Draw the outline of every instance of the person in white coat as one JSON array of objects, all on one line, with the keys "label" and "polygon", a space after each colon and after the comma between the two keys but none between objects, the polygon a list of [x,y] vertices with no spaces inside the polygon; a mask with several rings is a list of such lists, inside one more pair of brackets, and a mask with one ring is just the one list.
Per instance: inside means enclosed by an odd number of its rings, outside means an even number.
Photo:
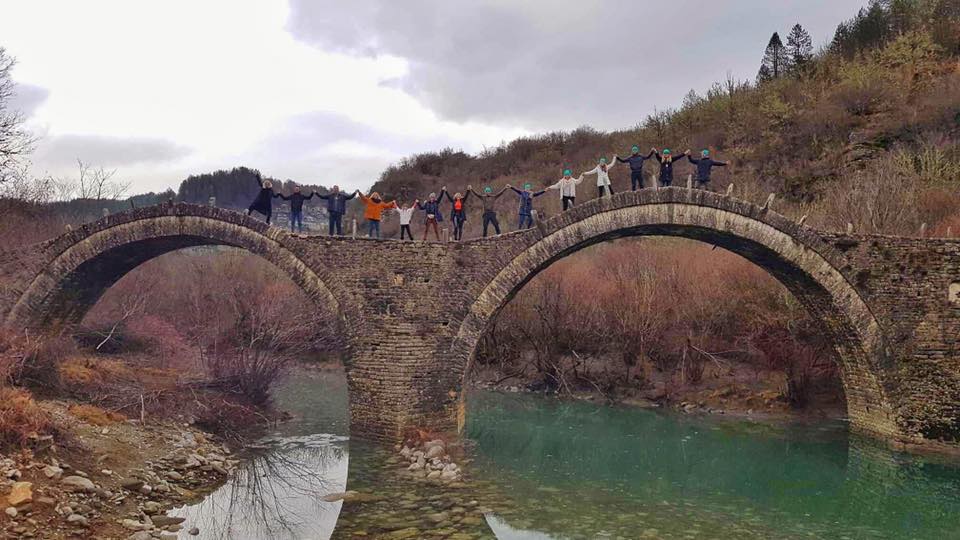
[{"label": "person in white coat", "polygon": [[608,166],[607,158],[600,158],[597,166],[592,170],[584,172],[581,176],[586,175],[597,175],[598,198],[606,195],[612,195],[613,191],[609,176],[609,170],[617,163],[613,158]]},{"label": "person in white coat", "polygon": [[576,196],[576,186],[580,184],[583,180],[582,175],[576,178],[572,178],[572,173],[570,169],[565,169],[562,177],[559,181],[545,189],[557,189],[560,193],[563,210],[566,210],[574,205]]}]

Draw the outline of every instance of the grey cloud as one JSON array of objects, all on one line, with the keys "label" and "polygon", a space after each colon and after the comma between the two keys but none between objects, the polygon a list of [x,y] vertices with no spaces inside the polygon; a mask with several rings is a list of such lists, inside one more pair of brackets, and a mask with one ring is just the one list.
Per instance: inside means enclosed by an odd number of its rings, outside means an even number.
[{"label": "grey cloud", "polygon": [[42,87],[24,83],[18,83],[14,88],[14,92],[10,102],[10,109],[20,111],[24,117],[29,117],[34,113],[37,108],[45,102],[49,95],[49,90]]},{"label": "grey cloud", "polygon": [[41,139],[32,159],[39,165],[54,168],[72,165],[79,159],[92,165],[109,167],[145,163],[169,162],[189,155],[190,149],[165,139],[70,134],[70,135],[49,136]]},{"label": "grey cloud", "polygon": [[391,82],[425,103],[444,118],[518,124],[533,129],[566,129],[585,124],[603,128],[629,127],[657,107],[678,105],[689,88],[704,89],[730,71],[740,78],[753,78],[768,37],[774,31],[786,32],[796,21],[806,26],[819,42],[829,38],[838,22],[854,13],[863,0],[726,1],[707,4],[696,0],[678,0],[670,3],[621,0],[515,2],[510,0],[440,2],[417,0],[398,2],[317,0],[292,0],[288,28],[295,37],[324,49],[368,56],[387,54],[406,58],[411,70],[401,82]]}]

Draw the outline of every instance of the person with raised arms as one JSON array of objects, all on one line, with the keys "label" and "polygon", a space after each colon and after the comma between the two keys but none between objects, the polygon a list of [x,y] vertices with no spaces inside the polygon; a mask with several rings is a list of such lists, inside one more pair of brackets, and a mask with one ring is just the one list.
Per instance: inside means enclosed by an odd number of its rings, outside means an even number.
[{"label": "person with raised arms", "polygon": [[292,233],[296,224],[299,233],[303,233],[303,204],[305,200],[309,200],[316,194],[313,190],[309,196],[302,195],[300,186],[294,186],[293,192],[290,196],[280,195],[282,199],[290,202],[290,229]]},{"label": "person with raised arms", "polygon": [[[417,203],[417,207],[425,212],[426,216],[423,240],[426,241],[431,226],[433,227],[436,239],[438,242],[440,239],[438,227],[438,223],[443,221],[443,217],[440,211],[440,202],[437,197],[437,193],[430,193],[427,200],[422,203]],[[441,190],[441,198],[446,191],[445,185]]]},{"label": "person with raised arms", "polygon": [[365,196],[361,193],[358,195],[365,206],[364,216],[368,223],[368,237],[380,239],[380,227],[382,216],[384,210],[397,208],[396,201],[384,202],[378,192],[372,192],[369,197]]},{"label": "person with raised arms", "polygon": [[454,229],[454,240],[458,241],[462,240],[463,229],[466,219],[466,202],[472,190],[472,186],[468,185],[465,196],[458,192],[451,197],[448,191],[442,192],[451,203],[451,210],[450,214]]},{"label": "person with raised arms", "polygon": [[535,192],[532,191],[532,184],[525,183],[522,190],[509,186],[519,197],[519,221],[518,230],[533,227],[533,221],[532,214],[533,208],[533,199],[544,194],[546,190],[542,190]]},{"label": "person with raised arms", "polygon": [[660,163],[659,185],[662,187],[668,187],[672,185],[673,177],[673,164],[688,154],[684,153],[676,157],[672,156],[670,149],[664,149],[663,154],[654,149],[654,156]]},{"label": "person with raised arms", "polygon": [[613,159],[609,165],[608,164],[606,158],[601,157],[598,162],[597,166],[589,171],[584,172],[581,176],[586,175],[597,175],[598,198],[602,197],[605,195],[612,196],[613,192],[612,186],[609,177],[609,169],[613,167],[616,163]]},{"label": "person with raised arms", "polygon": [[700,159],[694,159],[691,154],[689,148],[686,153],[689,161],[696,166],[697,170],[696,181],[698,189],[709,190],[708,185],[711,179],[711,172],[713,166],[722,167],[727,166],[727,162],[712,160],[709,149],[702,149]]},{"label": "person with raised arms", "polygon": [[570,169],[564,169],[562,178],[554,184],[544,188],[551,190],[558,190],[560,194],[562,203],[562,209],[565,211],[575,204],[576,192],[576,188],[583,180],[582,175],[576,178],[572,178],[572,173]]},{"label": "person with raised arms", "polygon": [[645,160],[653,158],[652,157],[656,151],[653,147],[647,155],[640,155],[638,146],[636,144],[631,148],[632,154],[625,159],[616,155],[616,161],[629,164],[631,172],[631,190],[635,192],[638,187],[643,188],[643,167]]},{"label": "person with raised arms", "polygon": [[353,199],[360,191],[356,190],[348,196],[343,194],[339,189],[338,185],[334,185],[329,194],[325,195],[320,194],[316,194],[317,197],[327,201],[329,235],[333,236],[336,231],[337,235],[343,235],[342,226],[342,220],[346,207],[346,201]]},{"label": "person with raised arms", "polygon": [[278,198],[282,195],[273,192],[271,180],[263,180],[260,174],[256,173],[255,179],[260,187],[260,189],[256,197],[249,207],[247,215],[250,215],[254,211],[264,215],[266,219],[266,223],[270,224],[272,213],[272,198]]},{"label": "person with raised arms", "polygon": [[411,241],[414,240],[410,227],[411,220],[414,212],[418,206],[419,200],[415,200],[409,207],[404,207],[398,205],[397,210],[399,214],[400,230],[400,239],[404,241],[405,234]]},{"label": "person with raised arms", "polygon": [[482,217],[483,225],[483,237],[488,237],[488,227],[492,224],[497,235],[502,234],[497,217],[495,208],[495,204],[497,200],[506,190],[510,186],[506,186],[494,195],[492,187],[488,186],[483,189],[483,194],[478,193],[470,188],[470,192],[480,199],[483,211]]}]

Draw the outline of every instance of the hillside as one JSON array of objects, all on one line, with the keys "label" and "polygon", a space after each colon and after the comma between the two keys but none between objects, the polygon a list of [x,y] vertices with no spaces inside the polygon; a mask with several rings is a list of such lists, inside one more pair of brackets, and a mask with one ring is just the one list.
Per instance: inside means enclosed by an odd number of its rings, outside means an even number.
[{"label": "hillside", "polygon": [[[770,193],[778,193],[778,211],[791,215],[811,214],[808,223],[827,228],[843,228],[848,221],[863,231],[891,231],[916,230],[922,222],[943,235],[948,227],[960,233],[957,196],[960,181],[960,6],[955,2],[873,2],[853,20],[841,23],[831,46],[775,78],[754,83],[730,79],[714,84],[703,96],[691,90],[678,110],[663,110],[641,120],[632,128],[605,133],[588,127],[518,139],[475,156],[451,149],[413,156],[387,169],[372,189],[403,199],[421,197],[446,185],[451,192],[464,190],[469,183],[475,187],[532,184],[538,189],[557,180],[565,167],[577,174],[593,167],[599,157],[625,156],[636,143],[644,154],[652,147],[682,150],[710,148],[717,159],[730,161],[731,167],[716,170],[713,189],[721,190],[734,181],[738,196],[762,200]],[[866,204],[870,199],[903,200],[908,211],[897,219],[861,215],[866,209],[835,203],[853,195]],[[614,167],[610,177],[616,190],[629,189],[629,171],[624,164]],[[501,221],[505,218],[511,231],[515,226],[515,197],[508,195],[500,205]],[[559,212],[559,198],[554,193],[537,200],[547,215]],[[597,196],[590,176],[577,192],[581,201]],[[693,167],[688,162],[678,167],[675,183],[684,184]],[[476,235],[480,211],[472,205],[468,236]],[[648,184],[656,162],[645,166]],[[910,16],[903,17],[904,5],[911,7]]]}]

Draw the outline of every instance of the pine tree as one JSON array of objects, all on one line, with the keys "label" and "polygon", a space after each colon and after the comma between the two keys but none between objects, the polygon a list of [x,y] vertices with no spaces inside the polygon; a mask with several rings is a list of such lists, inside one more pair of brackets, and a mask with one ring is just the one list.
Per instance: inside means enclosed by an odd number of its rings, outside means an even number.
[{"label": "pine tree", "polygon": [[778,33],[774,32],[766,48],[758,76],[758,82],[772,78],[778,78],[787,72],[791,66],[791,62],[787,50],[784,46]]},{"label": "pine tree", "polygon": [[812,57],[813,47],[811,38],[808,32],[799,24],[795,24],[788,36],[786,49],[791,62],[794,68],[802,68]]}]

